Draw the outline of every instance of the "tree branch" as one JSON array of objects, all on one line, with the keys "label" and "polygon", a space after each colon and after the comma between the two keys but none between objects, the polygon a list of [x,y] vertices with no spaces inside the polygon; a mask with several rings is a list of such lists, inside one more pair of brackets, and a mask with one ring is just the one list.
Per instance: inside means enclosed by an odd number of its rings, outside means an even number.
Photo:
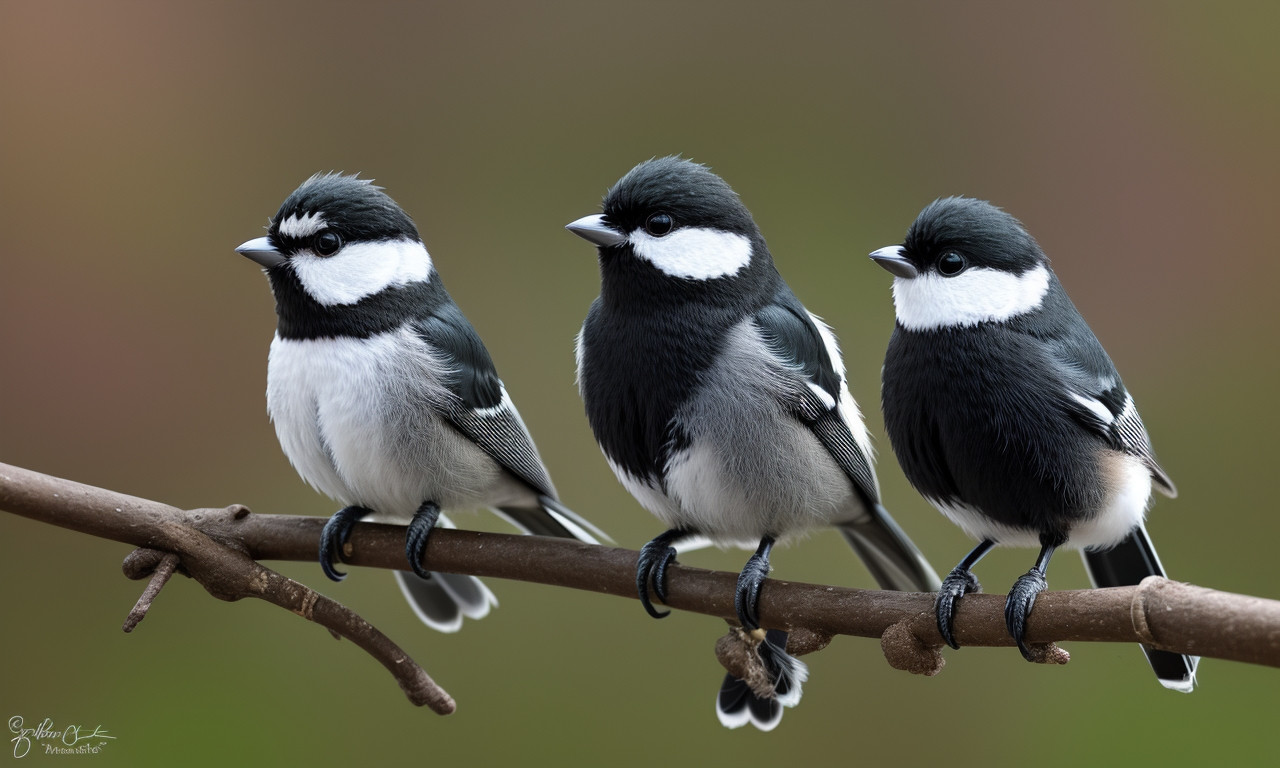
[{"label": "tree branch", "polygon": [[232,536],[219,536],[212,521],[226,525],[250,518],[249,509],[238,505],[226,509],[186,512],[155,502],[60,479],[0,463],[0,509],[59,526],[140,547],[124,563],[125,575],[136,579],[156,575],[125,622],[125,632],[136,626],[168,577],[162,575],[174,555],[183,570],[216,598],[232,601],[248,596],[269,601],[354,642],[388,668],[413,704],[427,706],[441,715],[454,712],[455,702],[427,673],[390,639],[351,610],[301,584],[257,563],[245,543]]},{"label": "tree branch", "polygon": [[[452,711],[452,701],[398,647],[349,610],[258,564],[257,560],[313,561],[324,518],[251,514],[244,506],[189,511],[0,464],[0,509],[51,524],[179,557],[182,567],[218,598],[251,596],[269,600],[354,640],[388,667],[416,703],[429,703],[438,711]],[[1165,650],[1280,667],[1280,601],[1227,593],[1151,577],[1138,586],[1042,593],[1028,623],[1027,640],[1040,645],[1042,662],[1065,663],[1066,654],[1051,644],[1055,641],[1140,642]],[[919,674],[935,674],[942,668],[941,643],[934,621],[932,594],[841,588],[768,579],[760,594],[761,624],[792,630],[789,651],[800,654],[822,649],[835,634],[878,638],[892,666]],[[425,557],[433,570],[519,580],[633,598],[636,552],[561,539],[438,529],[430,537]],[[733,600],[737,575],[675,565],[669,571],[668,606],[736,621]],[[1005,624],[1003,595],[971,594],[959,603],[955,619],[956,639],[965,646],[1012,646]],[[349,564],[403,570],[404,527],[362,523],[355,526],[344,557]]]},{"label": "tree branch", "polygon": [[177,555],[162,553],[146,549],[137,549],[126,558],[123,567],[126,576],[135,579],[145,578],[150,572],[151,576],[149,584],[127,617],[122,627],[124,632],[131,633],[148,613],[156,597],[178,568],[180,561]]}]

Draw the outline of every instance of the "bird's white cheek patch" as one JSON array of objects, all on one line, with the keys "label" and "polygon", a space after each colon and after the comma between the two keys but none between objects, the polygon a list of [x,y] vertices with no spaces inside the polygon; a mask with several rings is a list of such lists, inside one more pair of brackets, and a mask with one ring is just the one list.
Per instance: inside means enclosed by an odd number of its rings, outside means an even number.
[{"label": "bird's white cheek patch", "polygon": [[301,216],[295,214],[291,215],[281,222],[278,229],[282,236],[293,238],[306,238],[322,230],[328,225],[319,211]]},{"label": "bird's white cheek patch", "polygon": [[428,280],[432,272],[432,261],[423,244],[417,241],[396,240],[367,243],[354,243],[346,246],[331,257],[320,257],[305,251],[295,254],[290,261],[300,281],[309,294],[320,304],[329,306],[351,304],[390,287]]},{"label": "bird's white cheek patch", "polygon": [[894,278],[893,294],[897,320],[908,330],[930,330],[943,328],[972,326],[982,322],[1000,322],[1038,308],[1049,287],[1050,277],[1047,267],[1040,265],[1019,275],[993,269],[974,267],[954,277],[946,277],[930,272],[914,278]]},{"label": "bird's white cheek patch", "polygon": [[632,233],[628,238],[636,255],[648,261],[669,276],[690,279],[705,280],[733,275],[748,265],[752,254],[751,242],[746,236],[718,230],[690,227],[678,229],[662,237],[655,237],[641,230]]}]

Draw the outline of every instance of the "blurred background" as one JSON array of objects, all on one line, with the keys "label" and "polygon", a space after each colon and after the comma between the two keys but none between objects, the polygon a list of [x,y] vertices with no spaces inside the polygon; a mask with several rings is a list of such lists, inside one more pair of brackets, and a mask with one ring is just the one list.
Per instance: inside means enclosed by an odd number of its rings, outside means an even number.
[{"label": "blurred background", "polygon": [[[882,435],[878,374],[893,319],[888,276],[865,258],[871,249],[898,242],[920,208],[942,194],[986,197],[1023,219],[1124,375],[1181,498],[1157,500],[1149,526],[1175,579],[1280,599],[1273,561],[1280,526],[1270,485],[1278,420],[1276,199],[1280,174],[1280,7],[1274,4],[1080,3],[687,4],[3,3],[0,16],[0,461],[190,508],[243,502],[258,512],[329,515],[336,506],[302,484],[281,454],[264,410],[266,351],[274,329],[273,301],[261,272],[231,249],[256,235],[294,186],[316,171],[340,170],[374,178],[415,218],[448,288],[484,337],[567,503],[634,549],[661,529],[616,483],[591,438],[574,385],[572,340],[599,286],[593,249],[561,228],[597,208],[604,191],[637,161],[674,152],[709,164],[742,194],[797,295],[835,327],[878,448],[886,505],[944,573],[972,544],[908,488]],[[721,729],[712,710],[721,673],[711,653],[724,622],[691,614],[651,622],[636,602],[527,584],[492,582],[502,608],[449,637],[421,628],[384,572],[359,570],[338,586],[311,564],[270,564],[351,606],[398,641],[460,701],[448,719],[410,706],[387,674],[362,652],[272,606],[214,601],[188,579],[175,579],[133,636],[118,628],[142,588],[118,573],[127,548],[0,513],[0,584],[4,584],[0,716],[104,726],[115,737],[94,764],[437,761],[441,764],[643,765],[743,761],[1070,765],[1114,759],[1196,765],[1228,754],[1243,765],[1274,758],[1277,670],[1206,660],[1194,696],[1160,690],[1135,646],[1074,643],[1065,668],[1026,665],[1011,648],[950,651],[944,672],[927,680],[889,669],[875,641],[842,637],[814,657],[803,703],[772,734]],[[777,577],[863,588],[873,582],[836,534],[824,532],[774,555]],[[978,571],[990,591],[1003,591],[1032,564],[1032,550],[997,550]],[[1053,589],[1087,587],[1078,557],[1061,555],[1049,573]],[[747,553],[709,551],[684,558],[689,564],[738,571]],[[458,516],[461,525],[501,529],[486,513]]]}]

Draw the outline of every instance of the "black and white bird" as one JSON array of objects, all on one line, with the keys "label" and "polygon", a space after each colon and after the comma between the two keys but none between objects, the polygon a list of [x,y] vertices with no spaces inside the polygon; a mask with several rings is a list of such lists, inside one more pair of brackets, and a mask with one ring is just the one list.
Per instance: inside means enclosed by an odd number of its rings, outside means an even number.
[{"label": "black and white bird", "polygon": [[603,533],[560,504],[548,473],[479,336],[446,291],[412,220],[378,186],[353,176],[318,173],[289,195],[269,224],[267,235],[242,244],[235,250],[261,265],[275,295],[278,326],[270,348],[267,393],[268,410],[284,453],[305,481],[345,506],[324,527],[319,556],[324,573],[336,581],[346,576],[333,568],[355,523],[362,519],[407,524],[406,556],[415,573],[395,572],[400,587],[423,623],[442,631],[457,631],[464,617],[482,618],[497,601],[476,577],[429,572],[421,563],[428,536],[435,524],[453,527],[440,510],[489,507],[527,533],[573,538],[597,544]]},{"label": "black and white bird", "polygon": [[[574,221],[566,228],[597,246],[602,286],[578,337],[578,382],[592,430],[616,476],[637,500],[669,528],[643,548],[637,567],[637,589],[648,612],[658,618],[649,596],[666,597],[665,572],[677,553],[672,544],[701,536],[719,545],[759,547],[740,574],[735,601],[739,620],[748,631],[760,628],[756,603],[775,541],[825,525],[838,527],[883,588],[932,591],[940,584],[935,573],[881,505],[867,431],[848,388],[836,340],[827,326],[805,309],[776,270],[761,233],[734,190],[706,167],[672,156],[638,164],[608,191],[600,213]],[[765,731],[777,725],[783,709],[799,701],[804,665],[784,653],[786,634],[774,628],[768,634],[761,654],[776,683],[773,695],[757,696],[740,680],[728,676],[717,700],[717,714],[727,727],[752,723]]]},{"label": "black and white bird", "polygon": [[[1030,658],[1024,639],[1027,620],[1039,592],[1047,588],[1045,569],[1057,547],[1079,548],[1095,586],[1133,585],[1146,576],[1165,574],[1143,524],[1153,487],[1172,498],[1175,485],[1158,464],[1145,427],[1110,358],[1066,294],[1039,245],[1016,219],[986,201],[954,197],[935,201],[920,213],[901,244],[874,251],[870,257],[892,274],[896,319],[883,370],[883,409],[890,442],[910,483],[948,518],[980,542],[945,579],[936,604],[938,629],[948,644],[958,648],[952,629],[956,601],[979,586],[970,569],[995,545],[1040,547],[1035,567],[1017,580],[1006,601],[1006,624],[1024,655]],[[1143,648],[1162,685],[1187,692],[1194,688],[1197,658]]]}]

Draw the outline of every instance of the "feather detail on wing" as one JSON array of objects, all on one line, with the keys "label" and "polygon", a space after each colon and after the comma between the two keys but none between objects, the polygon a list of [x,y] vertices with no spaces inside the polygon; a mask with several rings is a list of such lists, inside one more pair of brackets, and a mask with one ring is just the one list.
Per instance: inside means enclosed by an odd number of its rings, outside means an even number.
[{"label": "feather detail on wing", "polygon": [[842,533],[884,589],[934,591],[941,584],[934,569],[879,503],[879,486],[873,470],[871,448],[861,416],[845,382],[843,365],[833,334],[816,318],[810,314],[788,290],[776,296],[774,302],[755,314],[754,321],[775,354],[797,374],[797,385],[784,395],[791,411],[808,427],[851,482],[864,507],[867,516],[838,523]]},{"label": "feather detail on wing", "polygon": [[487,351],[472,325],[452,302],[445,302],[430,315],[417,321],[415,330],[432,348],[438,351],[451,367],[454,375],[449,378],[449,388],[454,397],[436,407],[447,420],[504,468],[542,495],[556,499],[556,492],[525,425],[505,390]]},{"label": "feather detail on wing", "polygon": [[757,312],[753,319],[771,349],[785,365],[796,373],[796,386],[785,394],[786,405],[814,434],[851,481],[868,510],[879,503],[879,491],[860,415],[847,393],[842,363],[832,340],[824,336],[814,319],[790,292],[775,296],[775,301]]},{"label": "feather detail on wing", "polygon": [[1092,343],[1097,347],[1093,354],[1070,360],[1058,356],[1055,360],[1066,382],[1065,406],[1081,425],[1103,438],[1113,449],[1138,457],[1148,469],[1156,487],[1167,496],[1173,497],[1177,495],[1176,487],[1156,459],[1148,433],[1137,411],[1132,397],[1125,388],[1109,359],[1095,338]]},{"label": "feather detail on wing", "polygon": [[550,476],[542,462],[529,433],[503,387],[500,405],[489,408],[475,409],[460,404],[444,411],[445,418],[504,468],[526,483],[541,495],[557,498]]}]

